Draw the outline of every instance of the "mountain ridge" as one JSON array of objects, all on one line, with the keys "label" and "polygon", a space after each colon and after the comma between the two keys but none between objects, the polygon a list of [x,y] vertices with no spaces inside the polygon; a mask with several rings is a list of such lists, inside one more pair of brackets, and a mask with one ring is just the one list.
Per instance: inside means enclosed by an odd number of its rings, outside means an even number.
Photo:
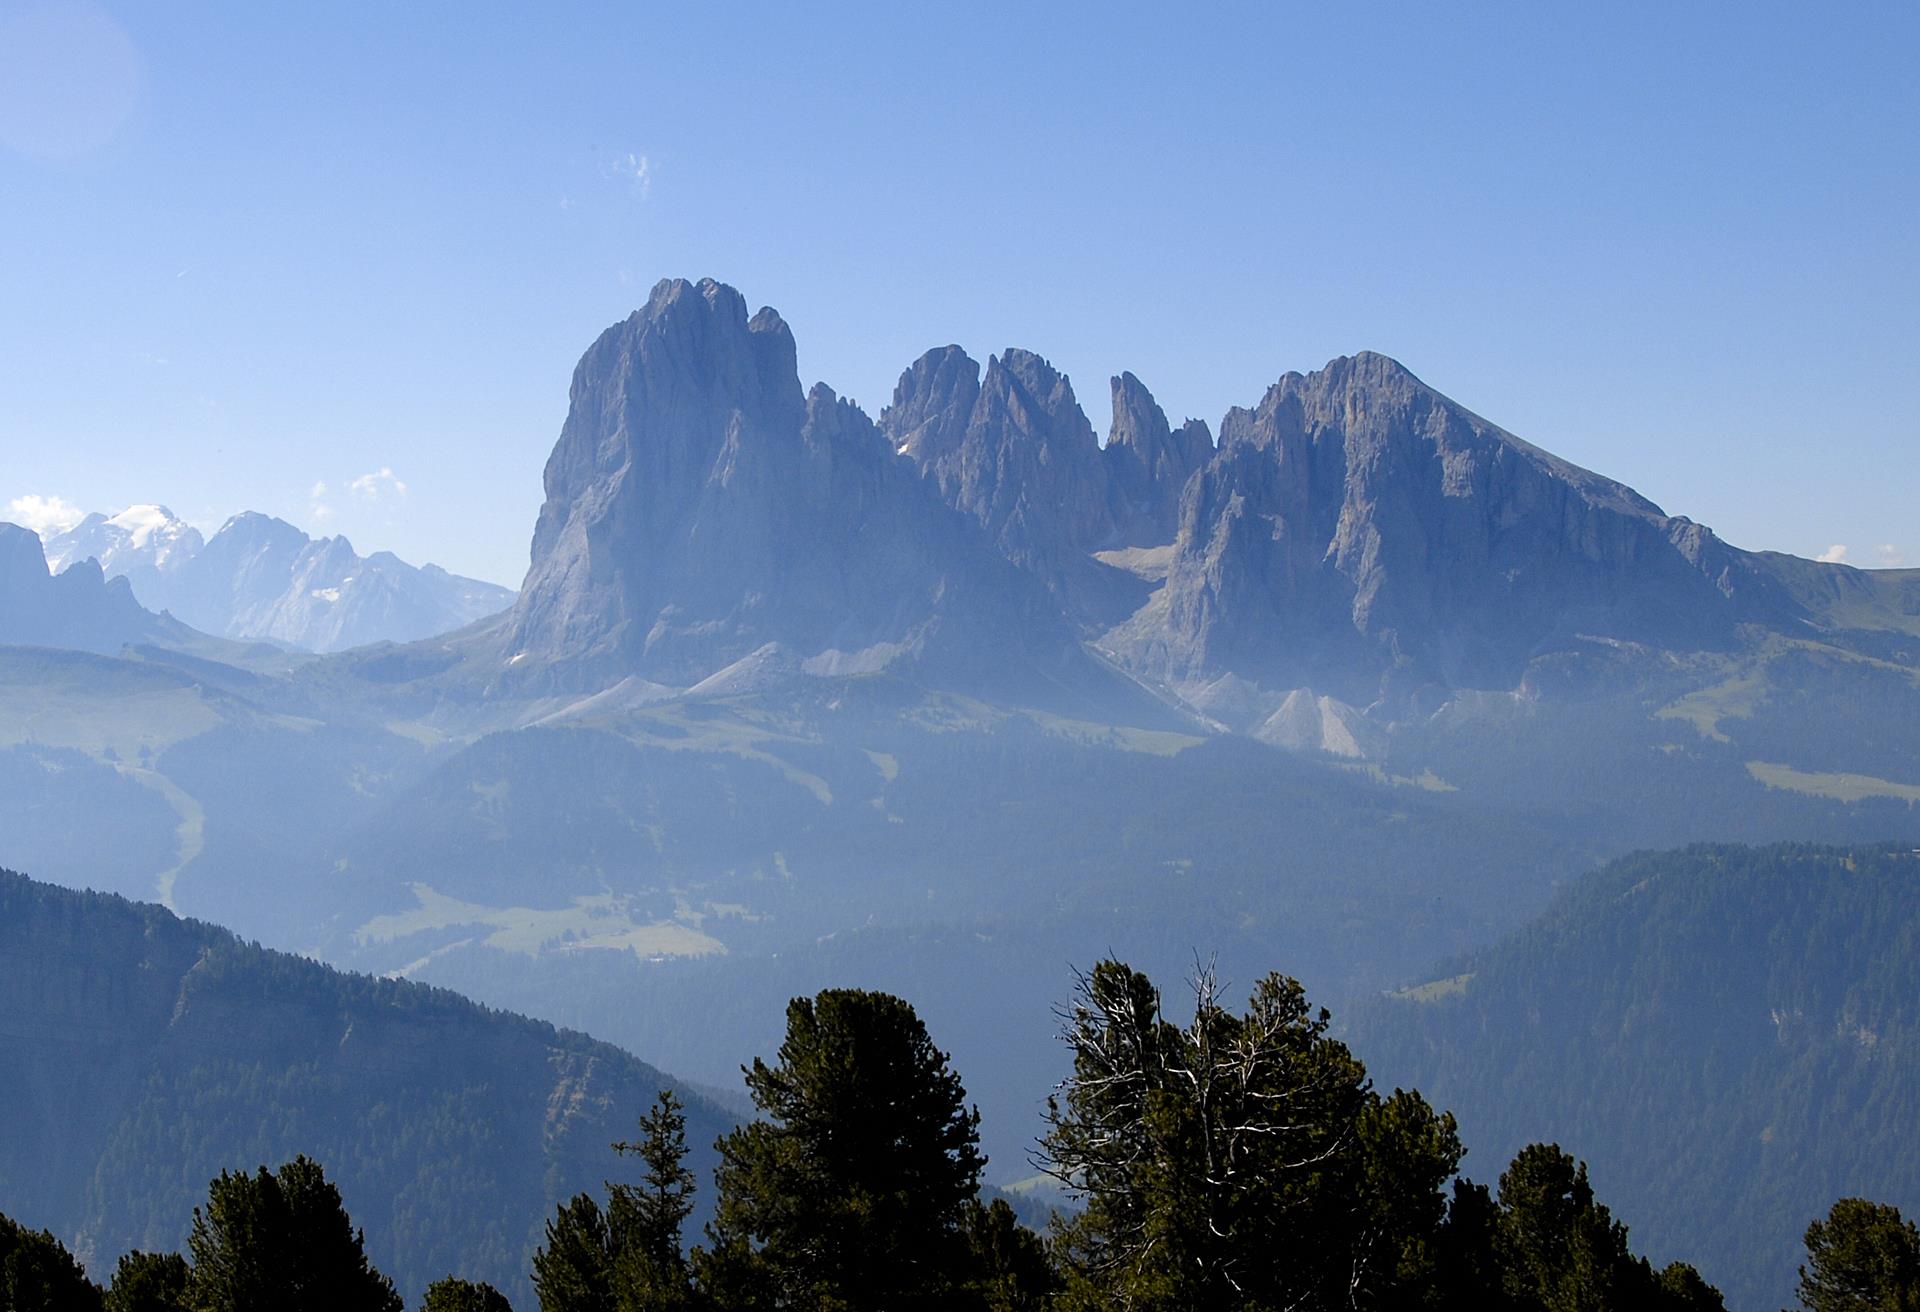
[{"label": "mountain ridge", "polygon": [[[1258,733],[1294,693],[1334,699],[1333,712],[1393,721],[1460,690],[1518,689],[1539,657],[1609,643],[1683,652],[1735,652],[1747,631],[1819,636],[1855,625],[1920,633],[1920,586],[1859,582],[1842,567],[1742,551],[1618,482],[1573,464],[1481,418],[1375,351],[1336,358],[1314,373],[1283,373],[1255,407],[1229,409],[1218,435],[1191,419],[1175,430],[1136,374],[1114,376],[1108,440],[1098,440],[1067,378],[1034,351],[1009,347],[980,365],[957,344],[928,350],[907,367],[876,421],[822,384],[802,393],[787,321],[716,281],[664,280],[641,310],[603,334],[576,369],[570,414],[550,462],[531,568],[499,659],[572,666],[580,692],[632,678],[689,689],[772,641],[796,653],[792,676],[905,670],[951,678],[930,652],[973,647],[959,662],[976,681],[994,661],[1088,671],[1075,645],[1229,730]],[[956,611],[934,599],[963,581],[1000,602]],[[956,531],[898,471],[905,464],[972,530]],[[982,565],[982,546],[1044,589],[1042,598]],[[856,548],[828,526],[851,520],[875,525]],[[879,574],[875,559],[919,562]]]},{"label": "mountain ridge", "polygon": [[410,1294],[453,1269],[527,1297],[528,1259],[555,1204],[619,1170],[610,1143],[625,1138],[658,1089],[673,1088],[687,1106],[694,1161],[709,1164],[711,1142],[734,1118],[703,1096],[612,1046],[420,984],[355,975],[244,942],[226,930],[112,895],[67,891],[0,870],[0,1029],[10,1056],[0,1075],[0,1107],[15,1130],[0,1146],[0,1211],[61,1234],[101,1277],[127,1248],[177,1249],[207,1180],[222,1169],[248,1170],[305,1152],[322,1160],[367,1231],[370,1253]]},{"label": "mountain ridge", "polygon": [[243,641],[269,641],[306,651],[331,652],[382,641],[411,641],[451,631],[507,608],[513,591],[454,575],[430,563],[416,568],[385,551],[362,558],[343,535],[316,539],[284,520],[249,510],[229,517],[210,539],[160,505],[136,505],[110,516],[94,512],[70,529],[45,535],[46,554],[54,571],[93,557],[110,578],[126,578],[143,606],[170,614],[208,634]]},{"label": "mountain ridge", "polygon": [[1920,1029],[1914,946],[1920,939],[1920,852],[1903,844],[1708,846],[1632,854],[1576,881],[1540,916],[1501,940],[1438,967],[1423,983],[1372,999],[1348,1017],[1349,1038],[1381,1080],[1416,1086],[1459,1115],[1464,1135],[1493,1158],[1541,1137],[1579,1146],[1600,1188],[1636,1217],[1635,1230],[1656,1254],[1686,1250],[1739,1310],[1779,1308],[1791,1289],[1800,1232],[1838,1196],[1869,1196],[1911,1209],[1920,1202],[1920,1171],[1907,1128],[1920,1104]]}]

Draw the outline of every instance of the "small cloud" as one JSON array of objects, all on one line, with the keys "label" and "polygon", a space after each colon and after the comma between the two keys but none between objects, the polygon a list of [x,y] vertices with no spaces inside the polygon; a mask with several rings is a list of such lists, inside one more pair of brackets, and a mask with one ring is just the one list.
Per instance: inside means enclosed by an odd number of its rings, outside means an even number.
[{"label": "small cloud", "polygon": [[13,499],[5,505],[5,520],[40,534],[57,533],[73,528],[86,516],[80,508],[58,496],[44,497],[33,493]]},{"label": "small cloud", "polygon": [[328,485],[323,481],[316,481],[310,493],[310,498],[317,501],[325,497],[328,491]]},{"label": "small cloud", "polygon": [[367,501],[376,501],[388,496],[405,497],[409,490],[405,482],[397,478],[390,467],[383,467],[376,472],[362,475],[352,480],[348,485],[350,490],[355,496]]},{"label": "small cloud", "polygon": [[573,209],[575,203],[571,197],[566,195],[561,195],[558,199],[558,208],[563,211],[569,211]]},{"label": "small cloud", "polygon": [[643,200],[648,197],[655,168],[647,155],[630,152],[615,158],[610,168],[610,175],[627,179],[638,197]]},{"label": "small cloud", "polygon": [[1843,544],[1833,544],[1816,557],[1817,561],[1825,563],[1845,563],[1848,557],[1849,547]]},{"label": "small cloud", "polygon": [[1894,544],[1886,543],[1876,546],[1875,551],[1879,565],[1884,568],[1899,568],[1905,566],[1906,558],[1904,551]]}]

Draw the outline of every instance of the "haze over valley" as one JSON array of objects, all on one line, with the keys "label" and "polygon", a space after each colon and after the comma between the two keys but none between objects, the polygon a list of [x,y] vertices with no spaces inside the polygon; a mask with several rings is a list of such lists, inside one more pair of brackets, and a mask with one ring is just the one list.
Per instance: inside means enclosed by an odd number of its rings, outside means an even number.
[{"label": "haze over valley", "polygon": [[1859,1312],[1920,1306],[1920,581],[1913,305],[1920,296],[1919,11],[1057,6],[969,10],[585,5],[571,11],[127,6],[119,0],[0,0],[0,748],[0,1312],[1274,1312]]},{"label": "haze over valley", "polygon": [[[7,528],[0,714],[8,865],[153,902],[346,967],[453,986],[476,998],[590,1030],[684,1077],[722,1086],[745,1053],[767,1050],[785,998],[849,982],[914,997],[970,1079],[1000,1183],[1024,1178],[1038,1095],[1064,1072],[1045,1027],[1006,1025],[1064,970],[1114,949],[1170,978],[1206,952],[1230,980],[1282,962],[1322,997],[1354,1003],[1511,931],[1595,862],[1632,850],[1701,841],[1865,841],[1912,832],[1920,784],[1920,575],[1749,552],[1462,409],[1392,359],[1365,353],[1278,379],[1253,406],[1175,427],[1134,373],[1115,377],[1107,440],[1098,441],[1069,381],[1031,351],[932,350],[911,364],[876,420],[822,384],[802,390],[788,324],[721,283],[670,281],[589,347],[576,370],[522,589],[512,596],[242,515],[209,540],[161,514],[93,518],[47,541]],[[287,599],[322,577],[384,590],[350,622],[321,624]],[[404,599],[419,604],[389,640],[333,651]]]}]

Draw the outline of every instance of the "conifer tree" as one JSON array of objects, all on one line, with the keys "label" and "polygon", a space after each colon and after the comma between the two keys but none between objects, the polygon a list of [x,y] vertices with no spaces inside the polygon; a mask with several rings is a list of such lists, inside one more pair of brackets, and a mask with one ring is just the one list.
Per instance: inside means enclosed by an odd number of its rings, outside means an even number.
[{"label": "conifer tree", "polygon": [[607,1182],[608,1202],[604,1209],[592,1196],[582,1193],[560,1206],[547,1226],[545,1243],[534,1255],[534,1283],[543,1312],[673,1312],[693,1306],[692,1275],[682,1245],[682,1227],[692,1208],[693,1174],[686,1166],[685,1116],[679,1099],[669,1090],[661,1090],[652,1109],[640,1119],[641,1139],[611,1145],[616,1153],[638,1157],[643,1166],[641,1183]]},{"label": "conifer tree", "polygon": [[8,1312],[100,1312],[104,1302],[100,1289],[89,1281],[83,1269],[61,1242],[46,1230],[34,1232],[0,1213],[0,1308]]},{"label": "conifer tree", "polygon": [[1076,1001],[1062,1019],[1075,1066],[1061,1097],[1052,1101],[1042,1150],[1046,1168],[1086,1203],[1080,1215],[1060,1228],[1055,1248],[1066,1270],[1066,1308],[1188,1309],[1350,1305],[1391,1299],[1402,1285],[1427,1280],[1445,1204],[1440,1192],[1462,1153],[1450,1117],[1436,1116],[1416,1094],[1382,1101],[1372,1092],[1362,1065],[1328,1032],[1329,1014],[1311,1009],[1298,982],[1273,974],[1258,982],[1243,1015],[1222,1006],[1211,970],[1196,972],[1194,1019],[1184,1027],[1168,1022],[1150,979],[1110,960],[1079,979]]},{"label": "conifer tree", "polygon": [[1809,1312],[1920,1312],[1920,1230],[1894,1207],[1858,1198],[1837,1200],[1826,1218],[1812,1222],[1804,1235],[1809,1262],[1799,1269],[1798,1299]]},{"label": "conifer tree", "polygon": [[612,1280],[619,1312],[672,1312],[691,1304],[690,1276],[682,1241],[682,1228],[693,1207],[694,1176],[686,1166],[685,1118],[680,1101],[670,1090],[661,1090],[652,1109],[640,1119],[641,1139],[613,1144],[616,1152],[637,1157],[643,1165],[641,1184],[609,1184],[608,1221]]},{"label": "conifer tree", "polygon": [[426,1291],[420,1312],[512,1312],[511,1305],[504,1295],[490,1285],[483,1282],[473,1282],[450,1276],[433,1283]]},{"label": "conifer tree", "polygon": [[190,1272],[185,1260],[177,1253],[161,1253],[134,1251],[123,1255],[119,1260],[105,1299],[106,1312],[188,1312],[187,1296]]},{"label": "conifer tree", "polygon": [[207,1207],[195,1210],[189,1240],[191,1267],[187,1302],[194,1312],[254,1312],[267,1307],[279,1312],[403,1312],[403,1303],[390,1281],[371,1266],[364,1251],[364,1234],[352,1226],[339,1194],[318,1163],[302,1155],[271,1173],[263,1166],[254,1174],[224,1172],[210,1183]]},{"label": "conifer tree", "polygon": [[711,1249],[702,1255],[702,1288],[714,1298],[780,1308],[871,1310],[965,1305],[969,1297],[967,1209],[976,1197],[984,1159],[978,1151],[978,1113],[966,1105],[964,1088],[910,1005],[891,995],[854,990],[832,990],[789,1004],[786,1036],[773,1066],[757,1059],[746,1073],[749,1091],[764,1117],[722,1138]]},{"label": "conifer tree", "polygon": [[583,1193],[560,1205],[546,1226],[545,1243],[534,1253],[532,1281],[543,1312],[615,1312],[613,1297],[613,1257],[610,1232],[604,1212],[592,1196]]}]

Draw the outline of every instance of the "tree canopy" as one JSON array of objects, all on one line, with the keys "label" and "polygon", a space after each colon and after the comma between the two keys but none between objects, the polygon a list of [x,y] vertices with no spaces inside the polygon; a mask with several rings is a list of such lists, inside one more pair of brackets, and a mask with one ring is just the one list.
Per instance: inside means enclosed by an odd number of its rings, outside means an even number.
[{"label": "tree canopy", "polygon": [[250,1312],[269,1307],[279,1312],[402,1312],[403,1304],[391,1281],[372,1267],[364,1251],[364,1233],[354,1228],[338,1193],[319,1164],[302,1155],[271,1173],[263,1166],[256,1173],[224,1172],[210,1183],[207,1207],[196,1209],[188,1242],[191,1267],[187,1301],[194,1312]]},{"label": "tree canopy", "polygon": [[1857,1198],[1838,1200],[1825,1218],[1811,1222],[1804,1237],[1809,1261],[1800,1268],[1797,1292],[1802,1305],[1811,1312],[1920,1312],[1920,1230],[1894,1207]]},{"label": "tree canopy", "polygon": [[[744,1069],[759,1117],[722,1136],[707,1243],[687,1251],[683,1233],[696,1197],[680,1100],[664,1091],[639,1119],[639,1138],[609,1147],[640,1166],[635,1178],[607,1182],[605,1200],[583,1192],[556,1206],[531,1265],[542,1312],[872,1312],[909,1307],[964,1312],[1256,1312],[1378,1309],[1411,1312],[1724,1312],[1721,1294],[1685,1262],[1658,1269],[1631,1249],[1627,1227],[1595,1195],[1585,1164],[1553,1143],[1523,1147],[1490,1189],[1458,1174],[1464,1152],[1453,1119],[1410,1090],[1382,1094],[1296,981],[1276,974],[1257,981],[1242,1011],[1224,1005],[1210,971],[1195,973],[1191,1019],[1171,1020],[1151,979],[1116,960],[1085,973],[1061,1019],[1073,1071],[1050,1103],[1041,1161],[1080,1206],[1041,1237],[1003,1200],[982,1198],[978,1122],[959,1077],[907,1002],[883,993],[839,989],[792,1001],[777,1056]],[[103,1294],[57,1237],[0,1216],[0,1312],[402,1312],[400,1294],[366,1258],[363,1238],[319,1164],[300,1156],[274,1170],[222,1171],[194,1213],[186,1253],[127,1252]],[[1892,1207],[1848,1197],[1808,1228],[1798,1294],[1807,1312],[1920,1312],[1920,1232]],[[426,1288],[421,1312],[512,1312],[496,1288],[452,1274]]]},{"label": "tree canopy", "polygon": [[745,1077],[760,1118],[721,1139],[711,1264],[742,1266],[748,1274],[728,1276],[727,1284],[749,1282],[765,1290],[772,1306],[870,1308],[931,1306],[953,1299],[966,1283],[966,1208],[977,1196],[984,1159],[978,1150],[978,1113],[966,1105],[964,1087],[910,1005],[891,995],[855,990],[831,990],[789,1004],[786,1035],[773,1065],[756,1058]]}]

